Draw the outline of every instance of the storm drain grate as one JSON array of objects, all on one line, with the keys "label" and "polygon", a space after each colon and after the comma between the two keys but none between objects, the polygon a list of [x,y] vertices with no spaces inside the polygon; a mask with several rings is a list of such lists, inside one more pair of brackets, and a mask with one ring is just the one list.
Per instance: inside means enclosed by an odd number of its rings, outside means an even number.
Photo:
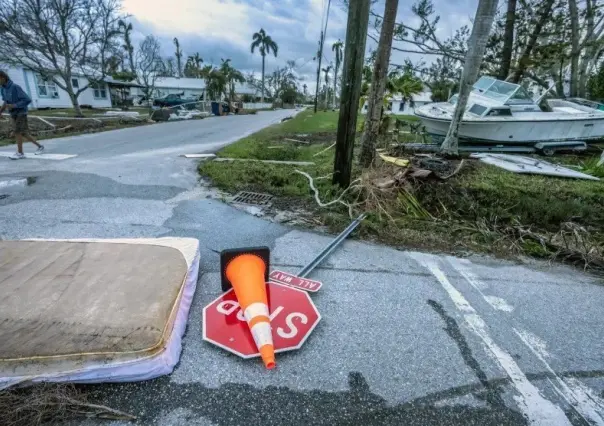
[{"label": "storm drain grate", "polygon": [[235,195],[233,202],[238,203],[256,205],[265,205],[269,204],[273,197],[272,195],[268,194],[242,191]]}]

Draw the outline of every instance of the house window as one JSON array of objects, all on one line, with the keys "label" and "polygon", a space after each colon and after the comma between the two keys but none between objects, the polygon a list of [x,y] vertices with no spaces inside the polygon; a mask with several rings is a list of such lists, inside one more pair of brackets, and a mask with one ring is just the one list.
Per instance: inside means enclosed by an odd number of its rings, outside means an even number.
[{"label": "house window", "polygon": [[38,94],[39,98],[59,98],[58,90],[56,84],[50,79],[46,78],[46,79],[39,75],[36,75],[35,77]]},{"label": "house window", "polygon": [[91,83],[90,86],[94,93],[94,98],[97,99],[107,99],[107,93],[105,84],[97,84]]},{"label": "house window", "polygon": [[77,78],[73,78],[71,79],[72,85],[72,87],[75,89],[79,89],[79,82]]},{"label": "house window", "polygon": [[404,111],[405,107],[405,101],[401,101],[399,104],[399,112]]},{"label": "house window", "polygon": [[388,111],[392,111],[393,104],[391,103],[393,102],[389,102],[387,105],[387,109]]}]

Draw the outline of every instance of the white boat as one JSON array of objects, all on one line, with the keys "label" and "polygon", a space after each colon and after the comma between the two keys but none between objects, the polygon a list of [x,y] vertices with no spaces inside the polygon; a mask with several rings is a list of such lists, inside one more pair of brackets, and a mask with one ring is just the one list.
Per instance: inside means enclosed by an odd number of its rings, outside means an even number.
[{"label": "white boat", "polygon": [[[522,86],[488,77],[481,77],[473,86],[459,130],[460,141],[513,145],[549,142],[586,142],[604,139],[604,112],[576,103],[560,99],[548,99],[543,110],[539,105],[540,99],[535,101]],[[458,97],[454,94],[448,102],[432,103],[416,108],[415,113],[420,119],[428,134],[440,138],[446,135],[450,125]]]}]

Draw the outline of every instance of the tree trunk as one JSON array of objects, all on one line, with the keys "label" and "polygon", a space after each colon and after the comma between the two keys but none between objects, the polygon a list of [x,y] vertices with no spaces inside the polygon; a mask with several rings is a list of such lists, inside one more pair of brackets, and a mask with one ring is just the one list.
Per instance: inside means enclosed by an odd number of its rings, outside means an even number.
[{"label": "tree trunk", "polygon": [[334,81],[334,85],[333,92],[334,90],[333,97],[333,107],[334,109],[336,108],[337,94],[336,96],[337,90],[337,80],[339,68],[339,63],[336,62],[335,69]]},{"label": "tree trunk", "polygon": [[398,0],[386,0],[380,37],[374,66],[371,86],[368,101],[368,109],[363,134],[361,140],[361,147],[360,164],[364,167],[369,167],[373,163],[375,156],[375,147],[378,137],[380,125],[380,118],[383,107],[384,95],[391,51],[396,17],[398,6]]},{"label": "tree trunk", "polygon": [[265,55],[262,55],[262,74],[261,78],[262,80],[261,87],[262,85],[261,91],[262,89],[261,96],[261,103],[264,103],[265,83]]},{"label": "tree trunk", "polygon": [[133,48],[134,47],[130,46],[128,51],[128,55],[131,72],[133,73],[137,72],[135,70],[133,54]]},{"label": "tree trunk", "polygon": [[69,91],[68,90],[68,94],[72,103],[73,109],[74,109],[74,113],[76,117],[83,117],[83,116],[79,102],[78,98],[73,92],[73,90]]},{"label": "tree trunk", "polygon": [[514,33],[516,14],[516,10],[517,0],[508,0],[506,17],[504,35],[504,42],[502,52],[501,65],[498,76],[499,80],[506,80],[510,72],[514,41]]},{"label": "tree trunk", "polygon": [[518,61],[518,65],[511,78],[511,82],[518,84],[525,70],[529,65],[532,52],[536,45],[542,30],[550,17],[552,8],[555,0],[546,0],[544,3],[543,8],[536,21],[533,28],[533,31],[530,35],[528,41],[522,54]]},{"label": "tree trunk", "polygon": [[459,130],[473,84],[476,82],[481,64],[486,49],[486,45],[492,27],[498,4],[498,0],[479,0],[474,21],[474,24],[469,42],[460,83],[458,98],[449,129],[441,148],[442,153],[453,155],[458,155],[458,136]]},{"label": "tree trunk", "polygon": [[353,156],[362,80],[370,7],[370,0],[357,0],[349,4],[345,46],[341,97],[335,151],[332,183],[337,184],[342,188],[349,188],[351,179]]},{"label": "tree trunk", "polygon": [[578,10],[576,0],[568,0],[571,29],[571,56],[570,79],[570,97],[577,97],[578,86],[579,58],[581,51],[579,47],[580,40],[579,39],[580,35],[579,30],[579,21]]},{"label": "tree trunk", "polygon": [[325,108],[326,112],[329,106],[329,85],[327,80],[326,78],[325,91]]}]

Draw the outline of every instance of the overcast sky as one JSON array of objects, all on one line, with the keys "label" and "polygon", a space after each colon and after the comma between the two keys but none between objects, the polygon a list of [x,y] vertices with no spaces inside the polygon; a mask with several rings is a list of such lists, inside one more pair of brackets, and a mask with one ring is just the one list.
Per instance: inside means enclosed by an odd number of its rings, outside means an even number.
[{"label": "overcast sky", "polygon": [[[267,57],[267,73],[289,60],[295,60],[299,74],[311,88],[317,65],[312,59],[316,55],[321,28],[321,23],[327,0],[177,0],[173,2],[154,0],[123,0],[124,12],[130,14],[135,31],[134,38],[136,45],[144,35],[153,34],[161,39],[164,56],[174,55],[173,37],[178,37],[185,56],[199,52],[204,61],[218,64],[221,58],[230,58],[235,67],[245,72],[255,71],[259,76],[261,68],[261,58],[258,53],[251,55],[250,48],[252,34],[262,28],[279,44],[278,57]],[[462,25],[469,23],[475,11],[477,0],[434,0],[436,12],[442,17],[439,26],[439,37],[446,38]],[[330,45],[339,39],[345,40],[347,13],[342,6],[342,0],[332,0],[324,55],[328,62],[334,59]],[[404,1],[400,2],[398,17],[400,22],[415,22],[411,9],[411,2]],[[415,61],[422,60],[428,62],[433,58],[399,53],[394,53],[390,61],[400,64],[407,55]],[[383,14],[383,0],[373,7],[376,12]],[[374,43],[369,41],[367,49],[373,47]]]}]

